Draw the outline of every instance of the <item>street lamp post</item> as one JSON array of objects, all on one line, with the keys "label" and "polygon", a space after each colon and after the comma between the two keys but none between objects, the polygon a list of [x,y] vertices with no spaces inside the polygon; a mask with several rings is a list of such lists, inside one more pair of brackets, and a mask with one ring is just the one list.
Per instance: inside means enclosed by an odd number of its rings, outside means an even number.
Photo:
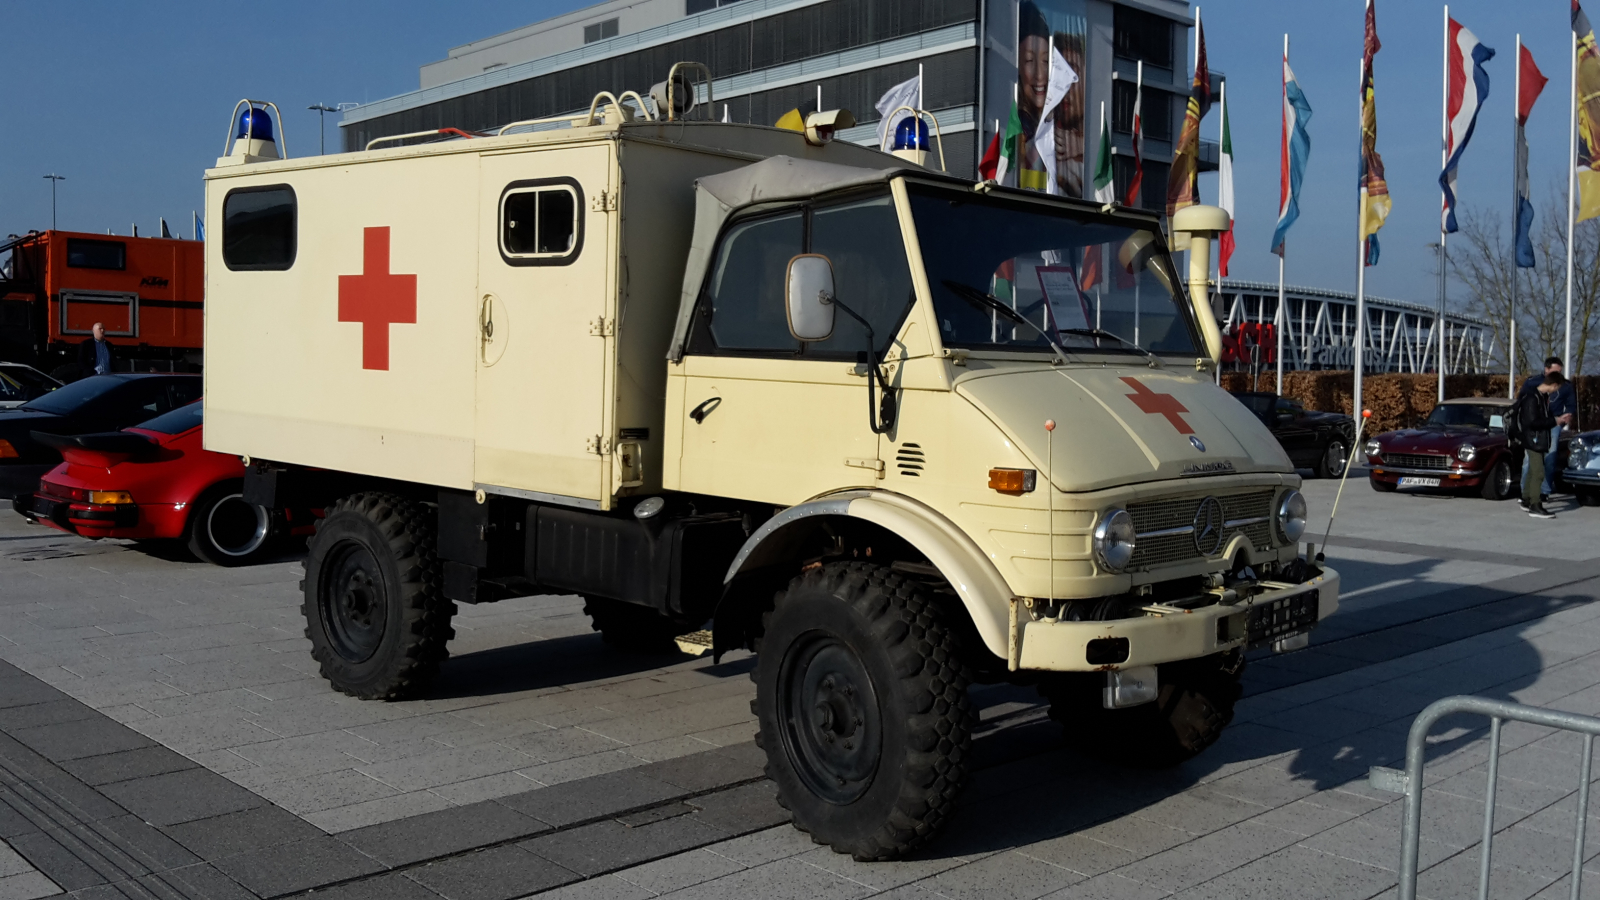
[{"label": "street lamp post", "polygon": [[43,178],[51,181],[52,199],[52,231],[56,230],[57,222],[56,185],[57,181],[66,180],[65,177],[52,173],[43,176]]},{"label": "street lamp post", "polygon": [[338,112],[341,110],[337,107],[332,107],[320,103],[307,107],[308,110],[319,112],[319,155],[325,155],[325,114],[331,112]]}]

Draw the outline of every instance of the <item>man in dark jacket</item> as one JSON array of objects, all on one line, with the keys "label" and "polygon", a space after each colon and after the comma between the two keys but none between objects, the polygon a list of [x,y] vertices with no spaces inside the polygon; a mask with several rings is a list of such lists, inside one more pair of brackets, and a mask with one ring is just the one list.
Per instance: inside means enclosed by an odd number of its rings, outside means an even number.
[{"label": "man in dark jacket", "polygon": [[[1552,431],[1549,450],[1544,459],[1544,479],[1542,483],[1542,492],[1547,495],[1553,493],[1553,481],[1556,470],[1558,447],[1563,430],[1571,428],[1577,406],[1574,385],[1565,379],[1550,398],[1550,411],[1558,424]],[[1564,374],[1563,362],[1560,357],[1551,356],[1545,360],[1543,372],[1532,376],[1524,382],[1524,389],[1540,385],[1551,372]]]},{"label": "man in dark jacket", "polygon": [[78,363],[83,376],[112,373],[115,355],[114,346],[106,339],[103,323],[95,322],[92,328],[93,336],[80,344],[78,352]]},{"label": "man in dark jacket", "polygon": [[1556,418],[1551,414],[1551,398],[1565,381],[1564,376],[1558,371],[1545,375],[1541,383],[1524,385],[1514,405],[1515,431],[1524,448],[1526,458],[1522,488],[1522,505],[1533,518],[1555,518],[1554,514],[1544,508],[1541,488],[1545,475],[1545,458],[1553,446],[1552,432],[1557,426]]}]

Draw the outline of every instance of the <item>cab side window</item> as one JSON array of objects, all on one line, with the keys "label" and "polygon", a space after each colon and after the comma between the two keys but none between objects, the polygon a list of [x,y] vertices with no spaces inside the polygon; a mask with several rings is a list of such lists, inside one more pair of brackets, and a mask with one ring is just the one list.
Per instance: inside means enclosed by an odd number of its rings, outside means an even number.
[{"label": "cab side window", "polygon": [[511,184],[502,195],[499,212],[499,241],[502,258],[510,265],[564,265],[570,263],[582,249],[581,190],[574,180],[562,178],[521,181]]},{"label": "cab side window", "polygon": [[[823,255],[831,261],[838,299],[871,323],[879,353],[891,344],[914,299],[911,275],[892,196],[886,195],[813,210],[808,252]],[[853,359],[866,348],[866,333],[860,322],[841,312],[835,316],[834,334],[827,340],[806,345],[804,355]]]},{"label": "cab side window", "polygon": [[776,351],[792,354],[799,351],[799,343],[789,332],[785,304],[785,280],[789,261],[804,250],[804,213],[798,210],[736,224],[725,233],[700,311],[717,349],[741,351]]}]

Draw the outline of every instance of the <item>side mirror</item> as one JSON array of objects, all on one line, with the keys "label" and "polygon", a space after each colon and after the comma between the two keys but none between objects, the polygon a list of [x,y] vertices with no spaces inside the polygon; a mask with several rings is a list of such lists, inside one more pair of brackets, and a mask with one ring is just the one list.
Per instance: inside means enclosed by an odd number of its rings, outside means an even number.
[{"label": "side mirror", "polygon": [[788,324],[792,336],[801,341],[814,342],[828,339],[833,334],[835,315],[833,270],[827,257],[817,254],[803,254],[792,257],[787,271],[785,304]]}]

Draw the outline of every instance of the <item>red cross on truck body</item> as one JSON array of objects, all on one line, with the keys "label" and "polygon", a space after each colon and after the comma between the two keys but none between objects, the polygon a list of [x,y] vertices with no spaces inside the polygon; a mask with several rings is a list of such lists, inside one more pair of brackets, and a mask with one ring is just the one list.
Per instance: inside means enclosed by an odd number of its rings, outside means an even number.
[{"label": "red cross on truck body", "polygon": [[338,318],[340,322],[358,322],[362,324],[362,368],[370,370],[389,370],[389,324],[416,324],[417,275],[413,274],[390,274],[390,227],[365,227],[363,235],[363,274],[339,276]]}]

